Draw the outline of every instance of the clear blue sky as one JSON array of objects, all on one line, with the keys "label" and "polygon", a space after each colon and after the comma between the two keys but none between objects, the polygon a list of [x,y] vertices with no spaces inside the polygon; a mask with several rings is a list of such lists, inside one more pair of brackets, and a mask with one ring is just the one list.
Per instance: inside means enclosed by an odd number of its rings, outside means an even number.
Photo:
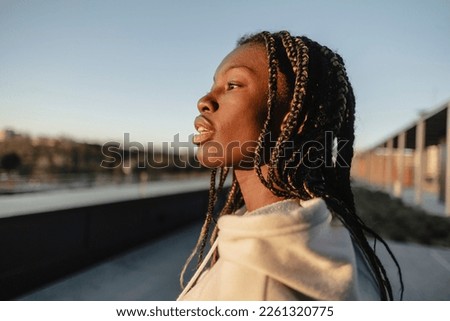
[{"label": "clear blue sky", "polygon": [[243,34],[263,30],[275,31],[286,29],[297,35],[304,34],[336,50],[344,57],[357,99],[357,148],[366,148],[413,121],[420,111],[434,108],[450,99],[450,0],[368,1],[347,0],[291,1],[195,1],[150,1],[50,0],[46,1],[0,0],[0,129],[10,127],[35,135],[63,135],[92,142],[121,141],[126,131],[132,139],[141,143],[171,141],[177,132],[183,141],[194,131],[192,123],[197,113],[196,100],[210,89],[215,68]]}]

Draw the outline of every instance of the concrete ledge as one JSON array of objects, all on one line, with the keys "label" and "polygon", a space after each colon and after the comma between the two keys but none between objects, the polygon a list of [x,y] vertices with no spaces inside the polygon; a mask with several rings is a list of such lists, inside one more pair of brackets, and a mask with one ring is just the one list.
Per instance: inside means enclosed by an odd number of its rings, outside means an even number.
[{"label": "concrete ledge", "polygon": [[[200,191],[196,185],[191,192],[176,190],[179,194],[161,195],[115,202],[97,204],[68,209],[56,209],[52,211],[39,212],[28,215],[9,216],[0,219],[0,300],[10,299],[51,281],[142,243],[203,217],[207,207],[208,193],[206,189]],[[207,187],[207,182],[203,181],[203,186]]]},{"label": "concrete ledge", "polygon": [[102,186],[91,188],[70,189],[64,188],[57,190],[47,191],[36,193],[29,193],[0,196],[0,218],[46,212],[58,210],[82,207],[93,205],[106,204],[115,202],[157,197],[162,196],[202,190],[209,188],[209,177],[199,177],[201,178],[171,181],[157,181],[146,183],[139,183]]}]

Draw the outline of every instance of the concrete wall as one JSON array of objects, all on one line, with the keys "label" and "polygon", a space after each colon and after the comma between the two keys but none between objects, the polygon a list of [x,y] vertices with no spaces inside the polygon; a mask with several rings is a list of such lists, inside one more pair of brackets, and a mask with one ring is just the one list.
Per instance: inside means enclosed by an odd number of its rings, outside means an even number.
[{"label": "concrete wall", "polygon": [[144,242],[148,241],[164,233],[171,231],[192,221],[202,218],[206,212],[208,195],[207,191],[192,192],[106,204],[27,215],[9,217],[0,219],[0,300],[8,300],[44,284]]}]

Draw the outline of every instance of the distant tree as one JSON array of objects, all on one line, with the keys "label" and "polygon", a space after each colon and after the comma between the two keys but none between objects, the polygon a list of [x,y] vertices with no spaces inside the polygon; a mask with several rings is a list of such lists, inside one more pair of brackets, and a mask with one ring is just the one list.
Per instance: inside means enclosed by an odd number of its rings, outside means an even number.
[{"label": "distant tree", "polygon": [[19,155],[17,153],[13,152],[11,153],[5,154],[1,159],[0,163],[1,167],[7,171],[7,172],[11,172],[13,170],[17,169],[21,164],[21,159]]}]

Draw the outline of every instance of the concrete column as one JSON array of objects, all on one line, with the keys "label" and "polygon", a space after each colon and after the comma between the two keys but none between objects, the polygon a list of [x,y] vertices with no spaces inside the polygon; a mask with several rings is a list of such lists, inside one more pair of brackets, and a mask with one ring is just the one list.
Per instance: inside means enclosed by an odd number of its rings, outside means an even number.
[{"label": "concrete column", "polygon": [[392,182],[393,162],[394,155],[393,150],[393,145],[394,141],[393,138],[389,138],[387,142],[387,146],[385,156],[385,184],[385,188],[388,193],[392,192],[393,183]]},{"label": "concrete column", "polygon": [[416,145],[414,159],[414,182],[415,198],[415,202],[418,206],[422,204],[423,197],[423,181],[424,175],[425,153],[425,118],[421,117],[416,126]]},{"label": "concrete column", "polygon": [[374,153],[375,158],[376,162],[376,165],[374,177],[376,181],[376,185],[377,185],[381,188],[383,188],[384,184],[384,176],[383,178],[384,172],[384,157],[382,153],[380,153],[380,151],[377,147],[377,149]]},{"label": "concrete column", "polygon": [[377,186],[379,183],[379,178],[378,168],[379,170],[378,158],[376,154],[376,149],[373,149],[371,152],[371,185]]},{"label": "concrete column", "polygon": [[377,169],[376,158],[375,149],[372,149],[370,153],[370,184],[372,185],[376,185],[376,167]]},{"label": "concrete column", "polygon": [[363,162],[363,158],[361,153],[356,153],[354,157],[353,158],[351,170],[351,174],[352,178],[354,178],[358,180],[362,180],[363,179],[362,172]]},{"label": "concrete column", "polygon": [[370,160],[370,151],[366,151],[364,154],[364,170],[365,170],[364,174],[364,178],[366,182],[366,183],[370,183],[370,165],[371,167]]},{"label": "concrete column", "polygon": [[438,148],[438,200],[445,205],[445,194],[446,190],[445,186],[446,172],[446,163],[447,159],[446,157],[447,153],[446,148],[446,136],[445,136],[439,141]]},{"label": "concrete column", "polygon": [[446,133],[446,156],[445,154],[446,160],[445,183],[445,214],[450,217],[450,103],[448,103],[447,108],[447,112]]},{"label": "concrete column", "polygon": [[373,179],[374,175],[375,161],[374,151],[372,150],[371,149],[368,153],[368,171],[369,175],[368,176],[368,180],[369,184],[373,185],[374,183]]},{"label": "concrete column", "polygon": [[406,132],[401,132],[398,137],[397,158],[397,175],[396,180],[394,184],[394,195],[399,198],[402,198],[403,194],[404,173],[405,171],[405,154],[406,136]]}]

